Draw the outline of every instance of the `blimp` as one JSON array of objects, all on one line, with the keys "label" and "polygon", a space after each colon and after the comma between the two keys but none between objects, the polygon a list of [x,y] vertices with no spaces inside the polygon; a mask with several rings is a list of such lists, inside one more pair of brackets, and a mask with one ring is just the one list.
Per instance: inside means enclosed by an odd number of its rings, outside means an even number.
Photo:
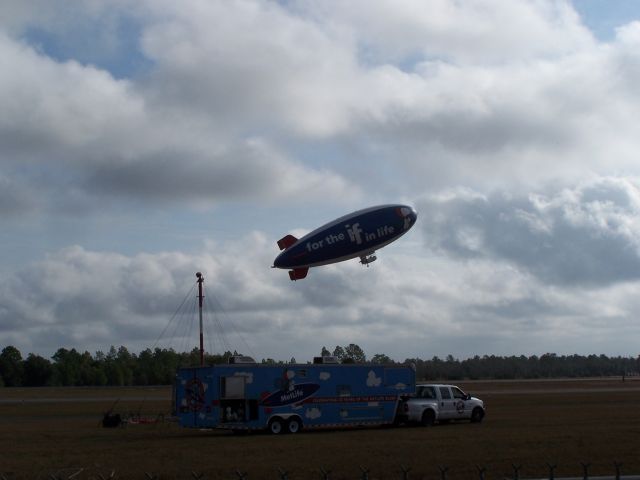
[{"label": "blimp", "polygon": [[413,207],[399,204],[386,204],[359,210],[336,219],[316,229],[299,239],[292,235],[287,235],[276,242],[282,252],[276,257],[272,268],[288,269],[291,281],[304,279],[307,275],[309,268],[340,262],[359,257],[362,264],[367,266],[378,258],[373,253],[403,236],[417,221],[417,212]]}]

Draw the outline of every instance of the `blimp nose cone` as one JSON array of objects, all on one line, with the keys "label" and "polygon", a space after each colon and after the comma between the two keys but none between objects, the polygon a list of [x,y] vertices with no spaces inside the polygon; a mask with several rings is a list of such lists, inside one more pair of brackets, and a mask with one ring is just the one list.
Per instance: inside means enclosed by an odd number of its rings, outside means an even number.
[{"label": "blimp nose cone", "polygon": [[411,216],[413,223],[414,221],[414,224],[417,219],[418,214],[415,208],[411,207],[410,210],[411,210],[410,214],[410,218]]},{"label": "blimp nose cone", "polygon": [[405,230],[408,225],[413,226],[413,225],[417,219],[418,214],[414,207],[410,206],[402,206],[398,209],[400,214],[405,220]]}]

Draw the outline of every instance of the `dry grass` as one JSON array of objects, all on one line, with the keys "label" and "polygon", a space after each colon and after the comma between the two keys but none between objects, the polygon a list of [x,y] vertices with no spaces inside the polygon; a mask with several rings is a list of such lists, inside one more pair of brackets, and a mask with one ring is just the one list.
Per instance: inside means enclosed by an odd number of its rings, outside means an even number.
[{"label": "dry grass", "polygon": [[121,398],[115,410],[124,413],[142,408],[142,414],[152,415],[169,410],[170,388],[142,389],[0,389],[0,473],[10,478],[48,478],[48,473],[84,471],[75,478],[97,478],[99,472],[105,477],[114,469],[119,478],[146,478],[143,472],[154,472],[164,478],[192,478],[191,471],[205,473],[207,478],[237,479],[236,470],[248,473],[248,479],[278,478],[277,466],[287,470],[291,479],[320,478],[320,467],[333,471],[331,478],[362,478],[360,465],[370,469],[370,478],[401,478],[400,464],[411,467],[411,478],[438,479],[438,465],[449,466],[449,480],[478,478],[477,465],[487,467],[487,478],[501,478],[512,473],[512,463],[523,465],[521,477],[545,476],[548,471],[546,463],[557,464],[556,476],[581,475],[580,462],[591,462],[590,474],[613,474],[613,462],[623,462],[623,473],[640,474],[640,381],[614,380],[534,382],[487,382],[461,383],[462,387],[485,400],[488,416],[482,425],[463,423],[423,428],[419,427],[302,433],[294,436],[236,435],[221,431],[203,431],[182,429],[171,423],[105,429],[98,426],[102,413],[112,405],[112,398]]}]

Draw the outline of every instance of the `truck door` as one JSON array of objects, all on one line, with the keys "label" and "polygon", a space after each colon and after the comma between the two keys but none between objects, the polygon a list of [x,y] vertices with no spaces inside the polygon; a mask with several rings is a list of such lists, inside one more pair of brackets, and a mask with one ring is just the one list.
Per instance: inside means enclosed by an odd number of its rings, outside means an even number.
[{"label": "truck door", "polygon": [[467,395],[461,390],[457,387],[451,387],[451,391],[455,402],[457,416],[452,418],[470,418],[471,412],[470,402],[467,401]]},{"label": "truck door", "polygon": [[443,420],[448,420],[452,419],[457,418],[456,402],[452,395],[449,386],[438,386],[439,400],[439,410],[438,419]]}]

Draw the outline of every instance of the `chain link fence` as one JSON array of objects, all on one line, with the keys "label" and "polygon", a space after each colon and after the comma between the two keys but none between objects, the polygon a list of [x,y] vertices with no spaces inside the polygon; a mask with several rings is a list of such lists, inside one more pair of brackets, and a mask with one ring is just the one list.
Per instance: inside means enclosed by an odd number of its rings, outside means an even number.
[{"label": "chain link fence", "polygon": [[[404,465],[399,465],[395,475],[378,475],[365,466],[359,466],[359,472],[353,472],[349,474],[343,471],[337,472],[320,467],[313,474],[290,472],[280,467],[274,467],[272,475],[265,477],[264,473],[254,474],[237,469],[225,474],[210,474],[193,471],[186,473],[181,477],[169,476],[164,475],[160,472],[144,472],[144,474],[131,475],[130,473],[104,469],[99,469],[95,467],[68,469],[42,473],[32,478],[40,480],[112,480],[121,479],[160,480],[166,478],[180,478],[186,480],[259,480],[263,479],[284,480],[304,480],[308,479],[329,480],[333,479],[370,480],[448,480],[450,476],[460,478],[459,474],[455,475],[455,468],[441,465],[434,468],[432,473],[413,473],[412,468]],[[603,476],[590,475],[590,463],[580,463],[581,472],[578,476],[566,477],[556,477],[557,464],[547,464],[545,467],[548,473],[544,476],[533,477],[524,475],[522,466],[513,464],[511,473],[507,475],[502,472],[492,472],[484,466],[477,465],[475,474],[465,476],[470,480],[476,479],[481,480],[497,479],[502,480],[640,480],[640,475],[623,475],[622,463],[614,462],[611,466],[611,474]],[[6,472],[0,474],[0,480],[12,480],[20,478],[29,478],[19,474]]]}]

